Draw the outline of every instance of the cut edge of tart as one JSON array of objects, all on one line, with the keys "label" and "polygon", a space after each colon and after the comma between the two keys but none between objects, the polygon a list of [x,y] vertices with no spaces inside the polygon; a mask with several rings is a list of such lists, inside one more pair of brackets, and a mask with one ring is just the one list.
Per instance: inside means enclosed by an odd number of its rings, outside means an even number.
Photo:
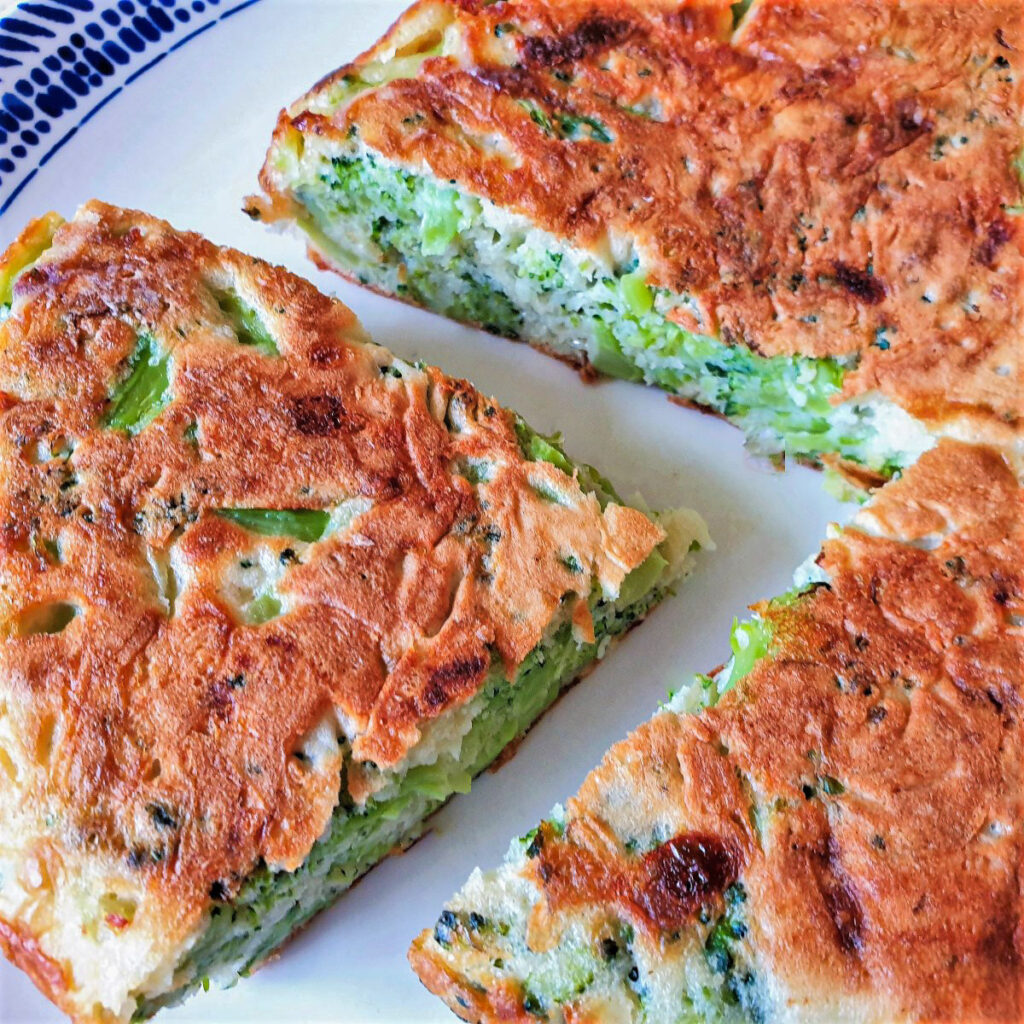
[{"label": "cut edge of tart", "polygon": [[735,27],[730,3],[553,2],[512,0],[483,5],[425,0],[411,7],[372,49],[328,76],[281,114],[248,213],[299,227],[315,262],[369,287],[541,348],[586,370],[661,386],[678,400],[711,409],[741,426],[753,451],[826,463],[858,487],[876,485],[911,463],[941,435],[994,444],[1013,454],[1020,413],[1021,170],[1020,21],[1013,3],[896,5],[884,0],[857,0],[840,19],[821,15],[819,3],[760,0]]}]

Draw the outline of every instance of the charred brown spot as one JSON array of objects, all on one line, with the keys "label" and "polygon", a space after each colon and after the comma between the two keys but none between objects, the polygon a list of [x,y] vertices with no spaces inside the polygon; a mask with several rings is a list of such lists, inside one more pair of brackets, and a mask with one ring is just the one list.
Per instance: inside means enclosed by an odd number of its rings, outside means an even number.
[{"label": "charred brown spot", "polygon": [[919,114],[916,112],[905,112],[899,116],[899,124],[901,132],[915,137],[928,131],[932,128],[932,123],[925,119],[919,119]]},{"label": "charred brown spot", "polygon": [[1021,964],[1021,956],[1015,941],[1015,928],[1018,924],[1017,915],[1013,909],[1014,899],[1012,894],[1006,893],[1005,902],[992,908],[991,915],[984,925],[985,930],[979,943],[979,950],[986,962],[1017,970]]},{"label": "charred brown spot", "polygon": [[522,44],[522,53],[527,65],[548,66],[578,61],[590,54],[618,43],[628,34],[631,25],[626,21],[597,16],[582,20],[572,31],[563,36],[545,36],[527,37]]},{"label": "charred brown spot", "polygon": [[646,854],[642,860],[639,876],[640,886],[635,900],[651,921],[664,931],[669,931],[684,925],[700,907],[736,881],[739,870],[738,859],[732,849],[715,836],[698,833],[689,833],[672,839]]},{"label": "charred brown spot", "polygon": [[540,89],[535,75],[521,66],[513,67],[480,67],[473,70],[474,78],[500,92],[505,92],[522,98],[529,97],[553,102],[554,98],[548,89]]},{"label": "charred brown spot", "polygon": [[376,473],[371,470],[366,470],[360,484],[358,493],[362,496],[382,500],[396,497],[405,492],[403,479],[396,475],[384,475]]},{"label": "charred brown spot", "polygon": [[934,124],[919,107],[913,98],[906,97],[896,101],[895,110],[899,131],[893,133],[893,141],[900,145],[908,144],[920,136],[932,131]]},{"label": "charred brown spot", "polygon": [[837,260],[834,264],[834,272],[837,284],[858,299],[870,305],[876,305],[884,299],[885,291],[881,282],[871,274]]},{"label": "charred brown spot", "polygon": [[207,695],[207,707],[211,716],[222,722],[231,718],[234,708],[235,700],[232,692],[233,688],[230,681],[225,679],[218,679],[209,687]]},{"label": "charred brown spot", "polygon": [[1012,50],[1017,49],[1007,42],[1002,27],[996,29],[995,34],[995,38],[997,42],[1001,47]]},{"label": "charred brown spot", "polygon": [[427,707],[436,708],[445,704],[452,694],[466,685],[474,682],[487,667],[487,659],[481,656],[460,659],[434,669],[430,675],[424,695]]},{"label": "charred brown spot", "polygon": [[551,908],[603,903],[613,904],[632,919],[645,924],[652,934],[676,931],[693,919],[702,906],[718,897],[737,879],[742,866],[738,851],[715,836],[697,832],[681,834],[645,854],[642,858],[613,861],[597,857],[591,850],[554,835],[546,823],[538,835],[544,842],[534,844],[538,854],[536,870],[545,888]]},{"label": "charred brown spot", "polygon": [[179,823],[177,815],[168,808],[165,804],[158,802],[151,802],[146,805],[146,810],[152,822],[159,829],[173,831],[179,829]]},{"label": "charred brown spot", "polygon": [[990,687],[986,691],[986,696],[989,702],[996,711],[997,713],[1001,715],[1004,709],[1004,704],[994,689]]},{"label": "charred brown spot", "polygon": [[578,225],[588,220],[592,220],[591,207],[597,199],[600,193],[600,189],[590,189],[581,198],[578,204],[573,207],[568,211],[567,216],[568,221],[574,225]]},{"label": "charred brown spot", "polygon": [[863,945],[863,916],[857,894],[842,865],[839,848],[834,836],[830,834],[824,850],[819,852],[813,859],[817,884],[826,908],[835,927],[838,943],[843,952],[858,953]]},{"label": "charred brown spot", "polygon": [[262,639],[265,646],[279,651],[283,655],[294,655],[297,646],[294,640],[287,636],[274,633],[269,633]]},{"label": "charred brown spot", "polygon": [[862,944],[862,924],[859,904],[851,890],[845,884],[823,890],[826,906],[836,928],[841,948],[847,952],[857,952]]},{"label": "charred brown spot", "polygon": [[292,399],[290,412],[295,428],[304,435],[320,437],[328,436],[343,429],[354,429],[347,416],[343,404],[339,398],[333,395],[314,395]]},{"label": "charred brown spot", "polygon": [[984,240],[978,248],[976,257],[978,262],[987,267],[991,267],[1000,248],[1008,242],[1012,236],[1012,231],[1006,220],[1002,218],[998,219],[989,224]]}]

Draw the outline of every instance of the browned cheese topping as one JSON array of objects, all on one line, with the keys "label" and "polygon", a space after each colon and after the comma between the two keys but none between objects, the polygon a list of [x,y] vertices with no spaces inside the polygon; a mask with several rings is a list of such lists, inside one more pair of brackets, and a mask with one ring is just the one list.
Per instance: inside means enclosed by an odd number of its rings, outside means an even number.
[{"label": "browned cheese topping", "polygon": [[[422,22],[397,55],[427,51],[445,36],[448,56],[427,58],[417,74],[362,93],[333,113],[309,111],[399,39],[397,34],[321,83],[279,122],[279,138],[297,130],[316,138],[350,138],[414,171],[422,167],[581,246],[601,249],[614,239],[631,240],[651,283],[692,298],[692,308],[672,312],[684,327],[761,353],[859,357],[858,369],[844,380],[846,396],[879,391],[931,425],[966,414],[1003,441],[1020,414],[1020,189],[1022,17],[1013,0],[805,2],[765,0],[755,5],[734,35],[729,3],[508,0],[494,3],[423,0],[398,23],[395,34]],[[276,176],[265,169],[263,185],[273,196]]]},{"label": "browned cheese topping", "polygon": [[[360,765],[397,766],[432,720],[472,698],[493,662],[510,676],[560,613],[587,624],[586,601],[595,585],[614,590],[664,536],[659,527],[631,507],[606,506],[554,466],[523,457],[512,416],[465,383],[402,363],[365,339],[351,311],[286,272],[145,216],[91,202],[57,233],[52,249],[17,279],[11,316],[0,326],[0,724],[18,748],[0,746],[0,779],[6,815],[54,812],[32,862],[53,882],[70,865],[93,856],[141,873],[155,901],[166,903],[165,935],[185,935],[208,904],[211,884],[230,894],[259,860],[293,869],[303,860],[339,798],[339,753],[320,771],[299,755],[303,740],[327,715],[339,715],[351,742],[350,795],[360,801]],[[247,530],[229,510],[325,511],[305,540]],[[152,394],[114,399],[144,362],[159,383]],[[5,924],[0,940],[31,968],[35,945]],[[350,524],[331,531],[326,513],[354,508]],[[246,591],[253,571],[272,581],[270,593]],[[483,461],[489,468],[484,480],[466,469]]]}]

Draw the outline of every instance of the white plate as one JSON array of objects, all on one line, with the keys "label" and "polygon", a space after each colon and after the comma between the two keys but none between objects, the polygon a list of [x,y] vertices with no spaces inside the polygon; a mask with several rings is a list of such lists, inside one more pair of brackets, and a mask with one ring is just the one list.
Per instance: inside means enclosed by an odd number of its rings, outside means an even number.
[{"label": "white plate", "polygon": [[[706,517],[719,549],[701,558],[696,576],[535,727],[511,763],[477,780],[470,795],[457,798],[434,819],[432,833],[405,855],[387,860],[291,943],[280,958],[231,990],[200,995],[159,1020],[217,1022],[451,1022],[454,1018],[421,987],[404,960],[407,946],[420,929],[432,925],[443,904],[477,864],[497,864],[513,835],[522,833],[576,788],[609,745],[651,714],[668,689],[725,660],[730,622],[749,602],[786,590],[793,570],[819,544],[829,521],[848,517],[848,511],[823,494],[820,475],[795,466],[782,475],[744,454],[740,433],[719,420],[673,406],[658,392],[619,382],[585,387],[571,370],[547,357],[363,291],[311,267],[297,238],[272,234],[240,213],[241,198],[252,189],[279,108],[372,42],[403,8],[401,3],[358,0],[260,0],[224,18],[233,1],[153,0],[152,7],[190,13],[188,24],[177,22],[96,85],[6,172],[2,159],[18,137],[0,140],[0,206],[0,249],[29,218],[53,208],[67,215],[90,196],[141,209],[296,270],[353,307],[376,338],[407,358],[425,358],[493,393],[544,432],[562,428],[569,452],[605,471],[626,494],[640,489],[653,505],[692,504]],[[91,22],[103,26],[107,43],[150,6],[133,0],[134,15],[124,15],[118,0],[38,0],[14,17],[53,32],[54,36],[25,36],[0,20],[0,57],[22,62],[0,71],[0,94],[8,93],[52,52]],[[20,973],[0,960],[0,1021],[9,1024],[63,1020]],[[116,88],[118,92],[42,165],[42,154]],[[38,51],[10,49],[10,37],[38,46]],[[126,84],[127,78],[174,45],[165,57]],[[119,27],[103,22],[102,13],[121,12]],[[11,202],[14,187],[31,170],[37,171]],[[69,22],[54,21],[45,11],[67,15]]]}]

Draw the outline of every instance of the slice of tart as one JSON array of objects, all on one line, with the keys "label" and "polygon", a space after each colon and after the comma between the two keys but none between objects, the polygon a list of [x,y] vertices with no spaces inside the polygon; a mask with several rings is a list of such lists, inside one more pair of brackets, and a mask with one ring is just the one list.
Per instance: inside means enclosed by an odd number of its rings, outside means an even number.
[{"label": "slice of tart", "polygon": [[880,493],[846,528],[833,534],[792,593],[759,606],[753,619],[734,628],[729,665],[683,692],[610,752],[567,805],[511,846],[505,865],[484,875],[477,871],[409,954],[420,979],[466,1021],[558,1024],[717,1021],[1019,1021],[1024,1013],[1024,922],[1021,899],[1024,622],[1022,491],[1006,460],[995,450],[946,440]]},{"label": "slice of tart", "polygon": [[1019,415],[1020,219],[1022,21],[1016,0],[942,0],[907,4],[869,0],[836,5],[825,0],[759,0],[739,21],[728,1],[421,0],[366,54],[327,77],[281,114],[249,213],[299,225],[317,262],[381,291],[531,343],[599,373],[649,382],[734,420],[757,452],[837,462],[863,483],[887,477],[945,434],[1005,444]]},{"label": "slice of tart", "polygon": [[606,481],[466,383],[400,359],[367,338],[350,310],[284,271],[139,213],[92,202],[65,225],[54,215],[32,224],[0,261],[0,948],[77,1022],[138,1020],[209,982],[230,983],[269,953],[383,856],[420,835],[426,818],[527,729],[556,696],[667,593],[706,534],[695,513],[652,517],[619,502]]}]

